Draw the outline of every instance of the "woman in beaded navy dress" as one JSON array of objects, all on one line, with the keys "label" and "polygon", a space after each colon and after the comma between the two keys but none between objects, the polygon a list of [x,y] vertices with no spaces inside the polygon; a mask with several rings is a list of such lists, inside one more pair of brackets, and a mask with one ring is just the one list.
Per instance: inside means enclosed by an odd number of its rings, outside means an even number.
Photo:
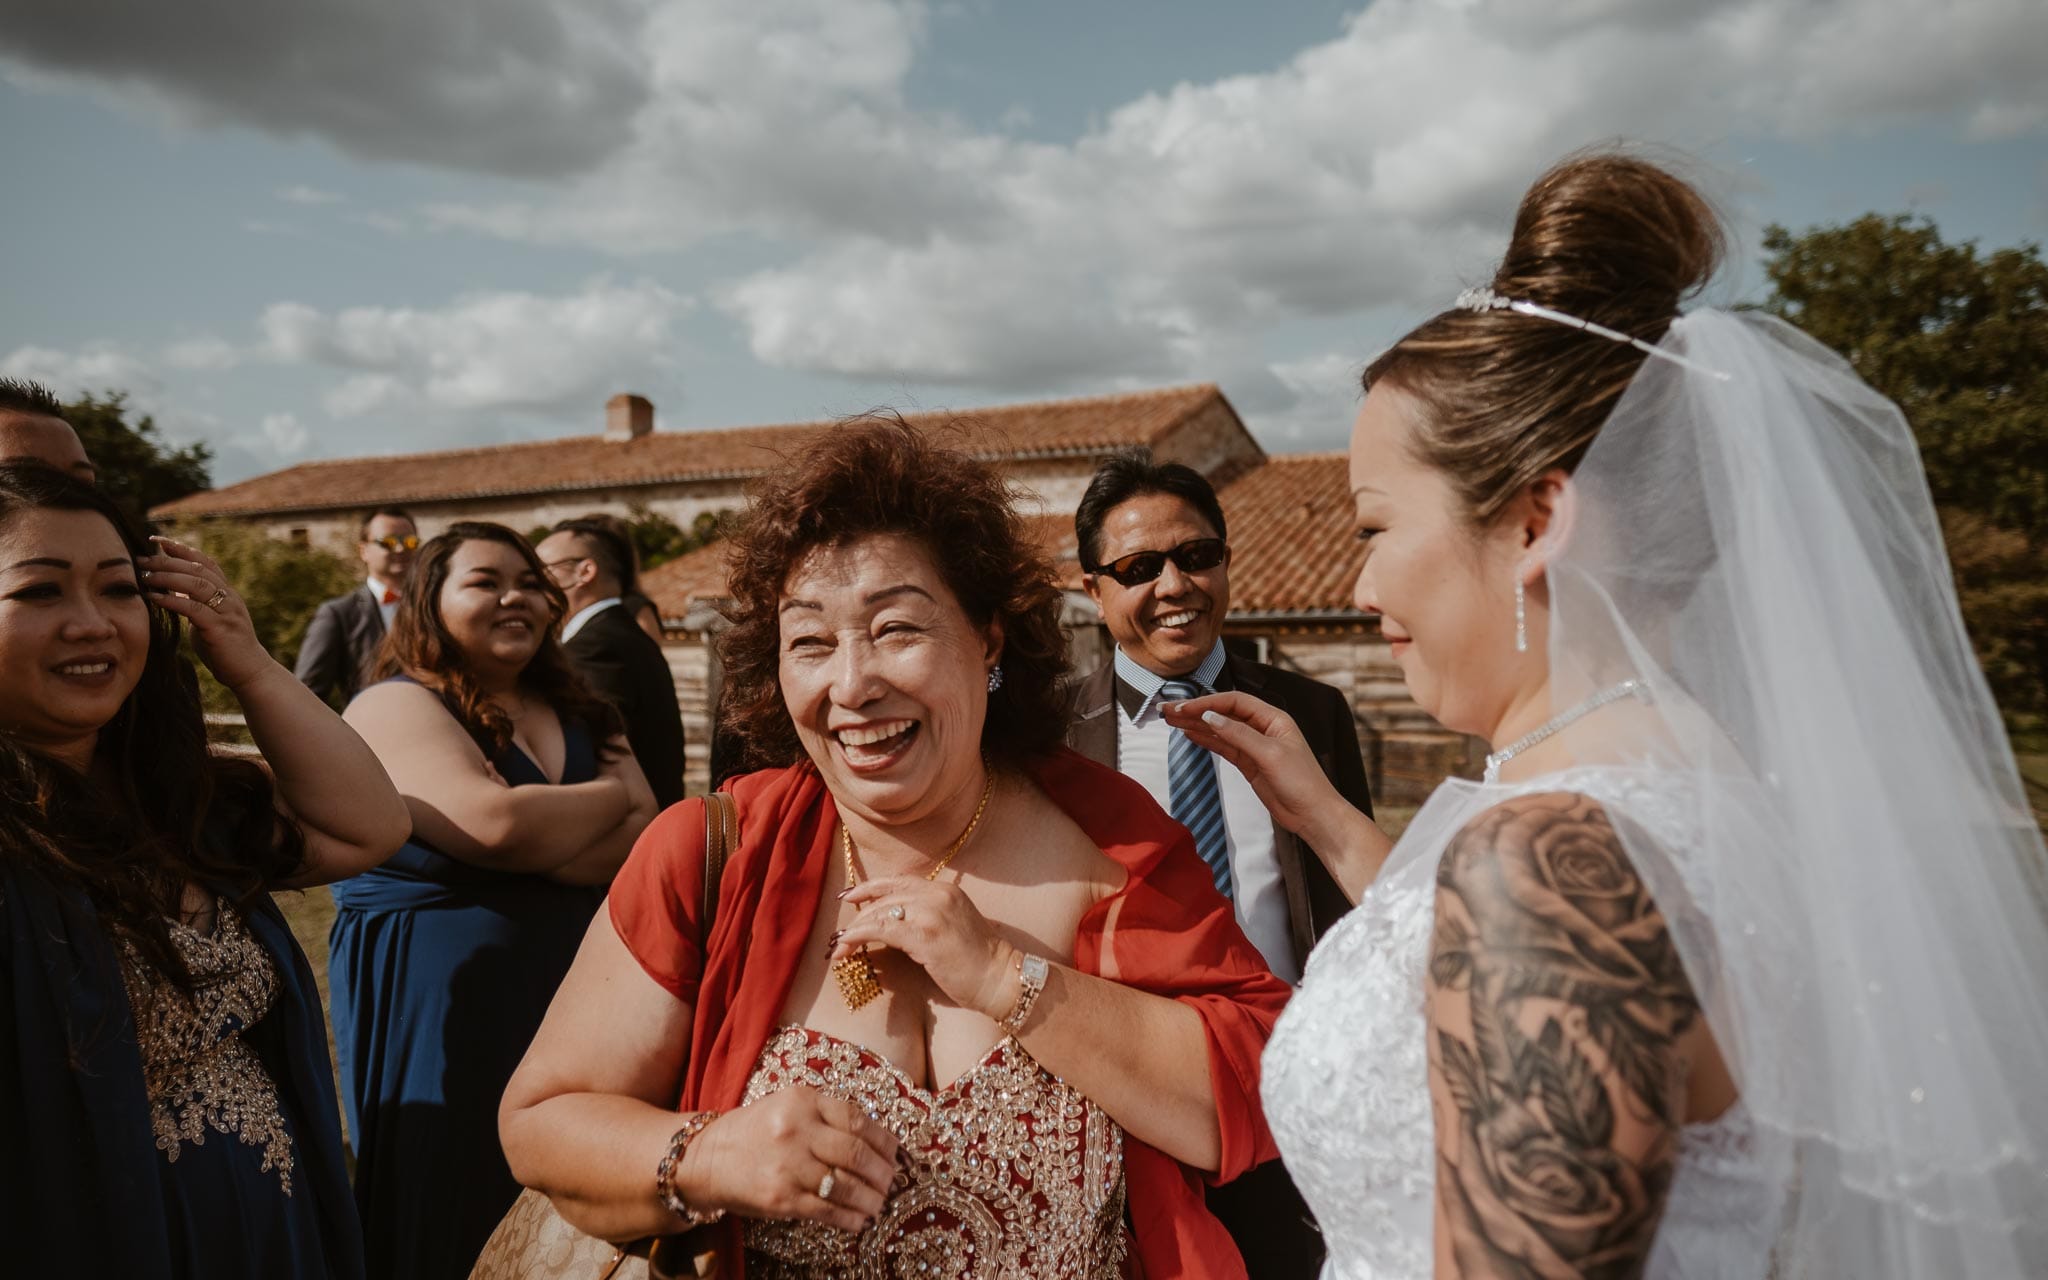
[{"label": "woman in beaded navy dress", "polygon": [[464,522],[423,545],[379,662],[382,679],[358,696],[345,713],[393,776],[413,815],[414,838],[381,868],[335,887],[337,913],[331,936],[330,989],[343,1089],[357,1154],[356,1187],[370,1273],[386,1280],[460,1280],[519,1191],[498,1144],[497,1106],[618,867],[656,810],[655,801],[623,737],[620,715],[576,679],[552,631],[566,605],[525,540],[503,525]]},{"label": "woman in beaded navy dress", "polygon": [[[375,758],[345,723],[262,650],[245,607],[212,559],[173,540],[146,541],[106,496],[47,465],[0,465],[0,1231],[8,1275],[102,1274],[153,1280],[364,1277],[360,1233],[349,1199],[323,1016],[310,968],[268,891],[317,884],[373,866],[404,839],[406,811]],[[199,658],[238,699],[265,764],[211,755],[193,670],[178,652],[187,623]]]}]

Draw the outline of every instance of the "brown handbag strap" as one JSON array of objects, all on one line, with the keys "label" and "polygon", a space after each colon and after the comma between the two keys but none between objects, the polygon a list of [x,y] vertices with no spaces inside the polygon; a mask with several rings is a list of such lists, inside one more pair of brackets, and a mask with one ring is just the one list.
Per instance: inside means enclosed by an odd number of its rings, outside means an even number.
[{"label": "brown handbag strap", "polygon": [[730,793],[713,791],[706,798],[705,819],[706,823],[703,891],[700,936],[707,948],[717,909],[723,870],[738,841],[738,817],[734,798]]}]

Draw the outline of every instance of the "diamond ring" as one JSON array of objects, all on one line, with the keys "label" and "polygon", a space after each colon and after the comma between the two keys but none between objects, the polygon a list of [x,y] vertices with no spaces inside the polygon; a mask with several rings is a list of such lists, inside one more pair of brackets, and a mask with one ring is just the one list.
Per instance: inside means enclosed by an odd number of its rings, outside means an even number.
[{"label": "diamond ring", "polygon": [[904,920],[906,916],[905,908],[901,905],[896,905],[891,907],[888,914],[891,919],[899,922]]},{"label": "diamond ring", "polygon": [[830,1201],[831,1193],[836,1184],[836,1175],[834,1171],[828,1169],[817,1187],[817,1195],[821,1199]]},{"label": "diamond ring", "polygon": [[218,612],[222,605],[228,598],[229,593],[224,587],[217,590],[205,603],[209,609]]}]

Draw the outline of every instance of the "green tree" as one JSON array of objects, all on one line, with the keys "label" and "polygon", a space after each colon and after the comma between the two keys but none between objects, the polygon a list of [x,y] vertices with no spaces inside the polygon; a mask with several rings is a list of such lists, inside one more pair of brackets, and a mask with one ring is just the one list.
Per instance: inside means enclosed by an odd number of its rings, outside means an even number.
[{"label": "green tree", "polygon": [[1964,617],[1985,672],[2009,721],[2022,722],[2048,711],[2048,375],[2048,267],[2034,244],[1980,254],[1973,243],[1948,244],[1928,221],[1871,214],[1842,226],[1814,228],[1797,235],[1775,225],[1765,233],[1766,271],[1773,291],[1764,306],[1843,354],[1867,381],[1901,406],[1915,432],[1942,520]]},{"label": "green tree", "polygon": [[2048,266],[2034,244],[1980,254],[1973,243],[1947,244],[1929,221],[1870,214],[1844,226],[1811,229],[1798,235],[1772,225],[1764,241],[1773,293],[1764,305],[1847,357],[1865,379],[1902,406],[1919,439],[1936,502],[1971,512],[1995,526],[2020,532],[2036,547],[2048,544],[2048,350]]},{"label": "green tree", "polygon": [[[347,592],[360,584],[360,566],[317,547],[270,538],[259,528],[223,520],[180,531],[216,560],[247,605],[257,634],[268,651],[288,668],[294,664],[307,626],[322,601]],[[208,675],[202,676],[202,687],[208,710],[227,712],[239,710],[231,697]]]},{"label": "green tree", "polygon": [[76,431],[97,472],[99,485],[140,516],[159,504],[211,487],[210,469],[211,451],[204,442],[173,448],[162,437],[152,417],[146,414],[132,424],[127,421],[127,393],[110,389],[98,395],[88,393],[64,406],[65,418]]}]

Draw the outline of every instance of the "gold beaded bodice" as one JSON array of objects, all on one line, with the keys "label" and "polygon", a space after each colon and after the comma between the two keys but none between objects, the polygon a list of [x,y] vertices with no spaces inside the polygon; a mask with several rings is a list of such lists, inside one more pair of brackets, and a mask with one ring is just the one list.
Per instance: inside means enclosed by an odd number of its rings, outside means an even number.
[{"label": "gold beaded bodice", "polygon": [[749,1103],[798,1083],[855,1102],[899,1137],[898,1170],[880,1214],[857,1238],[813,1221],[750,1221],[745,1225],[750,1274],[773,1280],[982,1280],[1025,1276],[1050,1280],[1091,1280],[1119,1276],[1128,1241],[1123,1220],[1125,1186],[1121,1129],[1096,1105],[1044,1069],[1012,1038],[1004,1038],[968,1072],[936,1092],[924,1090],[874,1051],[799,1025],[779,1030],[764,1047],[743,1098]]},{"label": "gold beaded bodice", "polygon": [[291,1195],[294,1150],[275,1084],[243,1033],[267,1015],[278,994],[279,976],[272,957],[247,929],[239,913],[222,900],[214,933],[205,936],[176,921],[170,924],[170,938],[195,981],[189,994],[147,962],[131,944],[122,946],[122,970],[137,1035],[156,1144],[168,1162],[177,1162],[183,1144],[203,1145],[210,1130],[260,1151],[262,1171],[275,1173],[286,1196]]}]

